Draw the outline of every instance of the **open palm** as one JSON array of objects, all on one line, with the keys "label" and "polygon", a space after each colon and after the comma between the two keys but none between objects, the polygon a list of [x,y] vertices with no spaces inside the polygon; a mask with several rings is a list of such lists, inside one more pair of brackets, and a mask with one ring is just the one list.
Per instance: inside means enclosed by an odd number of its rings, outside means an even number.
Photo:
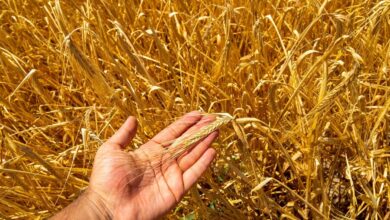
[{"label": "open palm", "polygon": [[160,143],[166,143],[187,133],[193,133],[213,120],[213,118],[203,116],[198,112],[192,112],[187,114],[177,121],[173,123],[158,134],[148,142],[135,151],[129,153],[122,150],[130,143],[136,132],[136,121],[134,117],[129,117],[119,130],[105,143],[101,146],[96,155],[89,187],[89,193],[94,194],[88,198],[92,201],[93,208],[103,210],[105,214],[109,213],[110,217],[117,219],[154,219],[162,216],[175,206],[189,189],[209,166],[215,156],[215,150],[209,147],[212,142],[217,136],[217,132],[213,133],[198,143],[189,152],[177,159],[170,160],[162,165],[156,156],[156,152],[161,152],[164,146]]}]

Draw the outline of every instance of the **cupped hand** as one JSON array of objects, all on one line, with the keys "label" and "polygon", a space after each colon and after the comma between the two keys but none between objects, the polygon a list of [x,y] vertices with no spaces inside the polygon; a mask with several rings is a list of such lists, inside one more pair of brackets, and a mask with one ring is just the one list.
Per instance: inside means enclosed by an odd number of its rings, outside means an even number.
[{"label": "cupped hand", "polygon": [[[183,155],[178,158],[167,159],[163,154],[164,145],[181,136],[194,133],[201,128],[214,120],[211,116],[204,116],[199,112],[195,111],[187,114],[163,130],[137,150],[125,153],[124,148],[130,143],[136,132],[137,124],[135,117],[129,117],[116,133],[100,147],[96,155],[88,189],[76,202],[59,213],[56,217],[70,217],[74,219],[80,217],[95,217],[121,219],[155,219],[161,217],[173,208],[190,188],[206,170],[211,163],[215,156],[216,152],[210,145],[217,136],[217,132],[212,133],[199,142]],[[89,210],[84,216],[83,212],[75,216],[74,209],[81,211],[80,207]]]}]

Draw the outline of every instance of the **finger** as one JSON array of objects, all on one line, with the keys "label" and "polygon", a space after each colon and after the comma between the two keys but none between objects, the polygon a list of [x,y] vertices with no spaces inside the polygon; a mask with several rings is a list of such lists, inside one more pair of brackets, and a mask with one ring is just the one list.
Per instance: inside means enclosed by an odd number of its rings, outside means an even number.
[{"label": "finger", "polygon": [[130,142],[135,135],[136,134],[137,124],[136,118],[132,116],[130,116],[118,130],[111,138],[107,140],[107,143],[113,144],[117,146],[120,146],[121,149],[125,148]]},{"label": "finger", "polygon": [[162,144],[172,140],[175,139],[180,136],[188,129],[199,121],[202,117],[201,113],[198,111],[194,111],[184,115],[184,116],[170,125],[160,132],[148,142],[143,146],[153,145],[156,143]]},{"label": "finger", "polygon": [[215,149],[211,148],[208,148],[204,153],[200,158],[200,159],[193,164],[193,166],[183,173],[183,177],[184,187],[185,191],[188,191],[190,188],[199,178],[207,169],[215,157],[216,153]]},{"label": "finger", "polygon": [[210,134],[203,140],[194,147],[187,153],[182,156],[178,159],[178,164],[181,170],[184,172],[197,162],[199,159],[210,146],[212,142],[216,139],[218,135],[218,131],[216,131]]}]

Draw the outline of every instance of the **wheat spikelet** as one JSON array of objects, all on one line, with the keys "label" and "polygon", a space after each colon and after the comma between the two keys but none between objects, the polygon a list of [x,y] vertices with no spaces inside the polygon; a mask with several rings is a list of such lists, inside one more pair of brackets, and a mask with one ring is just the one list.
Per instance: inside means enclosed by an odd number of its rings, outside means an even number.
[{"label": "wheat spikelet", "polygon": [[353,70],[349,72],[342,82],[340,83],[323,98],[320,103],[319,103],[308,113],[307,118],[311,118],[315,114],[322,111],[331,105],[338,94],[339,94],[354,80],[355,80],[359,73],[359,67],[355,66]]},{"label": "wheat spikelet", "polygon": [[222,126],[228,124],[233,118],[232,116],[226,113],[216,113],[217,117],[216,120],[209,124],[203,127],[198,131],[194,134],[185,135],[175,140],[169,148],[167,148],[167,151],[172,154],[172,158],[176,158],[180,156],[192,146],[199,141],[218,129]]}]

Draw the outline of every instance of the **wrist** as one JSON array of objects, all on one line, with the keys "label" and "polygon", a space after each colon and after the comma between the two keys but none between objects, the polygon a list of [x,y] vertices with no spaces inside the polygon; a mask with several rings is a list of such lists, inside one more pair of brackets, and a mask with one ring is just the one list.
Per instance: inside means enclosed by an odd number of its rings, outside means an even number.
[{"label": "wrist", "polygon": [[112,219],[112,213],[110,208],[107,203],[102,196],[101,196],[96,192],[88,188],[84,193],[83,193],[73,202],[54,216],[52,219]]},{"label": "wrist", "polygon": [[83,194],[81,198],[81,207],[86,209],[89,210],[90,217],[95,217],[95,219],[112,219],[112,208],[110,204],[106,199],[106,198],[101,195],[97,192],[88,187],[86,191]]}]

